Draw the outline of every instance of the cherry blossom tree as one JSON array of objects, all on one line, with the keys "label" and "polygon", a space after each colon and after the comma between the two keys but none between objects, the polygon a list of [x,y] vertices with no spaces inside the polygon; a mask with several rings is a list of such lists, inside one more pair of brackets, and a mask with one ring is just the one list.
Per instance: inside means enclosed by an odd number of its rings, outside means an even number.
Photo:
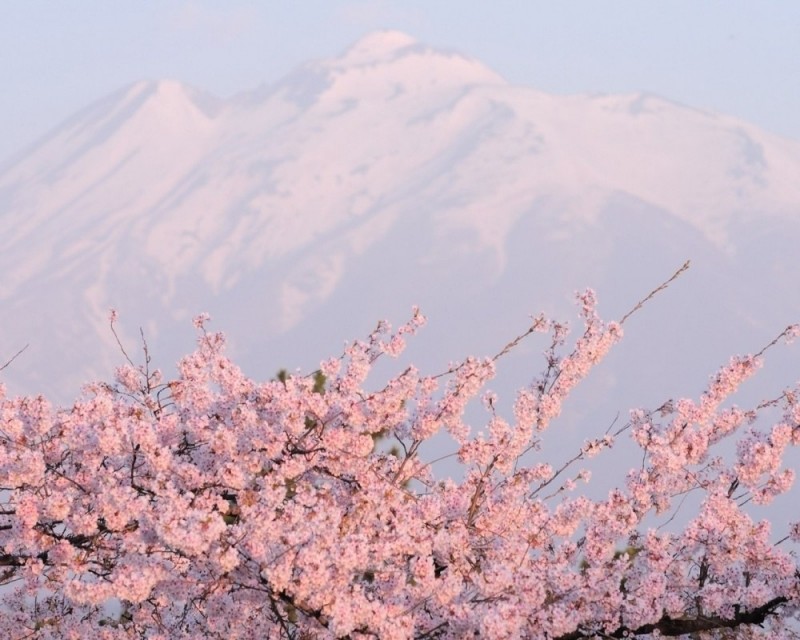
[{"label": "cherry blossom tree", "polygon": [[[396,355],[425,320],[419,312],[395,332],[384,322],[366,340],[352,343],[340,357],[321,362],[320,375],[293,375],[261,384],[247,378],[224,354],[224,337],[208,331],[208,317],[197,318],[198,349],[179,363],[179,376],[166,382],[146,363],[119,367],[115,384],[91,384],[70,408],[55,409],[42,397],[4,397],[0,406],[0,636],[4,638],[266,639],[271,638],[526,638],[559,639],[679,636],[690,638],[791,638],[800,582],[793,544],[800,540],[799,523],[774,536],[768,521],[756,521],[749,510],[790,490],[795,473],[781,464],[787,447],[800,444],[800,389],[795,387],[753,407],[739,408],[728,400],[761,365],[766,351],[733,358],[715,374],[702,396],[631,411],[627,423],[589,440],[561,466],[543,450],[543,432],[555,424],[568,395],[623,335],[624,321],[606,323],[598,316],[592,291],[577,296],[583,332],[570,341],[567,325],[541,316],[493,358],[467,358],[440,375],[427,376],[410,366],[384,384],[365,386],[376,359]],[[508,416],[501,415],[496,396],[485,389],[503,355],[534,333],[546,340],[543,372],[518,392]],[[609,449],[621,438],[630,438],[641,450],[623,484],[597,500],[586,496],[590,475],[580,463]],[[461,482],[436,478],[420,447],[441,430],[451,434],[464,475]],[[698,496],[698,509],[683,528],[651,526],[688,493]],[[485,434],[473,434],[464,415],[476,398],[486,409]],[[798,327],[787,327],[767,348],[797,336]],[[726,441],[737,443],[732,457],[716,453]],[[394,442],[396,451],[374,446],[378,435]]]}]

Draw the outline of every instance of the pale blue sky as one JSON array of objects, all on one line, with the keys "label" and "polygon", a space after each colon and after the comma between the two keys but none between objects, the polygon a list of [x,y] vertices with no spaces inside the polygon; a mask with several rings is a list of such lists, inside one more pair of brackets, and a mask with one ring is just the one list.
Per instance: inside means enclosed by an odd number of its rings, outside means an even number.
[{"label": "pale blue sky", "polygon": [[335,55],[363,34],[378,28],[400,29],[433,46],[453,48],[482,60],[510,81],[557,93],[650,91],[686,104],[734,114],[778,133],[800,139],[800,1],[681,0],[662,1],[626,0],[496,0],[488,1],[456,0],[297,0],[249,2],[244,0],[142,0],[125,2],[104,0],[22,0],[4,3],[0,31],[0,161],[35,141],[71,113],[124,85],[142,79],[175,78],[224,97],[279,78],[304,60]]}]

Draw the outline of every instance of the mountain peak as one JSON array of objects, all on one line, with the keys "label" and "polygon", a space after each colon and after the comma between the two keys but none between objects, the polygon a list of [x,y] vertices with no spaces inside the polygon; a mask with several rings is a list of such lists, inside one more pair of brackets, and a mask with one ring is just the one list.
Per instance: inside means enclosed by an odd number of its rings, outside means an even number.
[{"label": "mountain peak", "polygon": [[[504,78],[480,62],[455,51],[430,47],[403,32],[391,30],[384,30],[370,33],[358,40],[337,58],[322,61],[314,68],[317,73],[322,69],[334,72],[338,83],[346,85],[355,82],[363,87],[367,85],[373,87],[381,85],[391,87],[390,95],[394,94],[399,86],[427,86],[446,87],[505,84]],[[345,83],[340,82],[345,77]]]},{"label": "mountain peak", "polygon": [[141,105],[150,102],[157,105],[160,110],[180,113],[198,111],[208,117],[213,117],[219,109],[221,101],[210,93],[202,91],[174,79],[161,79],[159,80],[142,80],[131,85],[125,89],[125,100],[134,101]]},{"label": "mountain peak", "polygon": [[403,32],[395,30],[380,30],[368,34],[360,39],[348,48],[343,55],[343,59],[351,63],[368,63],[380,61],[395,57],[403,50],[417,45],[418,41],[411,36]]}]

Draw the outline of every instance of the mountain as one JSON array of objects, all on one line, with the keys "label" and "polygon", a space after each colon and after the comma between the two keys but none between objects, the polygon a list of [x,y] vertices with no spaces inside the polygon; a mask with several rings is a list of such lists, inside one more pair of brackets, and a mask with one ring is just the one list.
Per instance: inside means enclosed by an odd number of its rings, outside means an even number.
[{"label": "mountain", "polygon": [[[31,346],[1,375],[11,392],[43,392],[66,403],[88,379],[109,379],[122,357],[107,322],[109,308],[120,310],[120,338],[134,356],[141,325],[156,363],[167,368],[194,343],[190,317],[205,310],[230,337],[232,354],[252,376],[271,377],[279,367],[314,367],[319,360],[340,351],[344,340],[364,336],[380,317],[403,323],[413,304],[421,305],[431,324],[412,345],[409,356],[436,370],[467,353],[489,354],[525,328],[529,316],[542,310],[572,319],[570,296],[576,288],[597,288],[603,316],[618,318],[690,257],[694,268],[627,325],[628,338],[580,398],[599,403],[601,420],[632,403],[656,403],[671,395],[698,392],[709,374],[733,352],[757,350],[800,315],[800,263],[794,258],[800,227],[800,144],[726,115],[696,110],[653,95],[551,95],[511,84],[475,59],[429,47],[400,32],[371,33],[336,58],[308,62],[276,83],[223,100],[171,80],[138,82],[85,108],[0,169],[0,364],[27,343]],[[509,371],[522,383],[539,370],[542,344],[530,344],[509,361]],[[772,382],[793,382],[798,373],[789,356],[777,356]]]}]

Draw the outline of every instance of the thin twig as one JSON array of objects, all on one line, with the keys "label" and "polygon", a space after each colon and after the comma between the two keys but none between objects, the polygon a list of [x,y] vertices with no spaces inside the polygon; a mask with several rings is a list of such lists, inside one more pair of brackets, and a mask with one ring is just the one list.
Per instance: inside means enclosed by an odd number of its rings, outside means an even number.
[{"label": "thin twig", "polygon": [[132,360],[129,356],[122,343],[120,339],[114,326],[114,321],[113,318],[110,322],[110,327],[113,335],[117,343],[120,350],[127,361],[132,367],[136,366]]},{"label": "thin twig", "polygon": [[519,335],[513,340],[507,344],[496,354],[492,357],[492,361],[495,361],[509,352],[521,342],[525,338],[532,333],[536,332],[536,325],[533,325],[525,332]]},{"label": "thin twig", "polygon": [[685,271],[690,267],[690,260],[687,260],[672,276],[658,287],[652,291],[643,299],[638,302],[633,309],[632,309],[620,320],[619,324],[622,325],[630,316],[643,307],[644,304],[654,297],[658,293],[666,288]]},{"label": "thin twig", "polygon": [[777,344],[781,339],[793,334],[796,329],[797,325],[789,325],[776,337],[768,344],[762,348],[759,352],[754,355],[756,358],[761,356],[769,349]]},{"label": "thin twig", "polygon": [[[501,350],[491,357],[491,361],[494,362],[506,355],[524,339],[533,333],[535,333],[540,325],[536,321],[526,331],[519,335],[504,346]],[[452,366],[445,371],[435,375],[431,376],[431,379],[436,379],[458,372],[467,362],[463,361],[455,366]]]},{"label": "thin twig", "polygon": [[0,367],[0,371],[4,370],[5,369],[19,356],[29,347],[29,344],[27,344],[21,349],[4,364]]}]

